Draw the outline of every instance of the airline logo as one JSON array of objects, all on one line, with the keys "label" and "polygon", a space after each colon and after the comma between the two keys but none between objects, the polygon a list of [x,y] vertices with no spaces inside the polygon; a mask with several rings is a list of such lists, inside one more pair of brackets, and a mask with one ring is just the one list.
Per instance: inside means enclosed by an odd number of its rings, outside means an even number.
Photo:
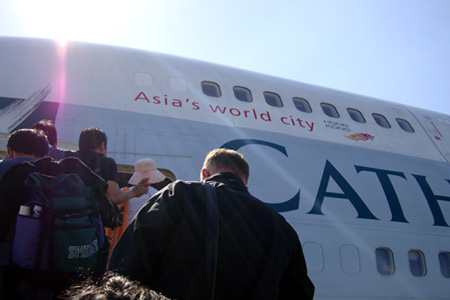
[{"label": "airline logo", "polygon": [[[410,184],[409,189],[414,190],[418,194],[411,197],[416,201],[422,200],[429,205],[418,205],[417,208],[429,208],[434,222],[432,226],[450,227],[446,219],[449,215],[446,205],[450,202],[450,195],[446,194],[439,193],[435,188],[440,185],[447,186],[450,184],[450,179],[441,179],[441,182],[437,181],[429,176],[410,173],[406,173],[396,170],[376,168],[360,165],[354,165],[356,173],[353,174],[368,173],[374,175],[374,186],[379,185],[384,193],[384,197],[375,197],[378,203],[384,202],[391,215],[391,222],[410,223],[408,214],[404,209],[405,203],[410,197],[403,199],[405,191],[401,192],[401,186],[399,180],[404,180],[405,183]],[[327,159],[325,162],[323,171],[312,208],[306,213],[313,215],[325,215],[323,208],[336,201],[346,200],[352,205],[356,212],[359,219],[374,220],[380,220],[372,211],[365,198],[358,193],[357,188],[337,166]],[[266,141],[253,139],[235,139],[224,144],[219,148],[225,148],[232,149],[237,151],[241,148],[247,145],[259,145],[271,148],[278,151],[286,157],[289,157],[287,150],[284,146]],[[298,210],[300,206],[300,199],[301,187],[299,187],[297,193],[291,198],[283,202],[275,203],[265,202],[280,213]],[[417,188],[422,191],[423,196],[419,195]],[[416,180],[409,180],[410,175]],[[308,193],[308,197],[312,197],[311,193]]]},{"label": "airline logo", "polygon": [[371,134],[363,133],[355,133],[345,137],[351,140],[358,141],[362,141],[373,140],[374,138],[374,136],[369,135]]}]

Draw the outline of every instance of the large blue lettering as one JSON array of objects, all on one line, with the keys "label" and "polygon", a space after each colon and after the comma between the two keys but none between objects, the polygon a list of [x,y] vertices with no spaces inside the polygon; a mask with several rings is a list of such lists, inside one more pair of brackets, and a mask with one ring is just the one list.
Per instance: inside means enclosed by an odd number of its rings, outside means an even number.
[{"label": "large blue lettering", "polygon": [[[332,164],[327,160],[325,166],[321,181],[317,195],[315,201],[313,208],[307,214],[316,214],[323,215],[322,210],[322,205],[325,197],[335,198],[342,199],[348,199],[353,206],[356,210],[358,214],[357,218],[369,219],[373,219],[378,220],[370,211],[363,201],[356,192],[351,186]],[[341,189],[344,193],[339,193],[327,192],[327,189],[330,178],[333,178],[336,183]]]},{"label": "large blue lettering", "polygon": [[[438,200],[445,201],[450,201],[450,197],[446,196],[439,195],[435,195],[426,180],[426,176],[412,174],[418,182],[427,201],[434,219],[434,224],[432,225],[438,226],[442,226],[449,227],[449,225],[447,224],[439,205]],[[446,180],[449,184],[450,180]]]},{"label": "large blue lettering", "polygon": [[[357,218],[365,219],[378,220],[372,213],[361,198],[340,172],[327,160],[324,169],[313,207],[307,214],[325,215],[322,211],[322,206],[325,198],[347,199],[357,212]],[[408,180],[403,172],[373,168],[355,165],[356,173],[365,172],[370,172],[375,173],[380,183],[387,200],[392,216],[391,221],[398,222],[409,223],[405,217],[404,213],[390,176],[396,176]],[[426,176],[412,174],[418,183],[427,201],[434,220],[434,226],[440,226],[449,227],[445,219],[438,201],[446,201],[450,202],[450,196],[436,195],[432,190],[426,179]],[[260,145],[272,148],[280,152],[288,158],[288,155],[285,147],[277,144],[255,139],[237,139],[224,144],[222,147],[230,149],[237,150],[246,145]],[[290,199],[284,202],[278,203],[267,203],[279,212],[285,212],[299,209],[300,199],[300,188],[297,193]],[[328,190],[329,181],[332,178],[342,191],[342,193],[330,192]],[[445,181],[450,184],[450,180]]]},{"label": "large blue lettering", "polygon": [[[234,150],[238,151],[237,150],[244,146],[254,144],[261,145],[273,148],[282,153],[287,157],[288,157],[285,147],[277,144],[264,141],[260,140],[250,139],[237,139],[224,144],[221,148],[225,148]],[[266,203],[279,212],[283,212],[296,210],[299,208],[300,196],[300,188],[297,193],[290,199],[284,202],[278,203]]]},{"label": "large blue lettering", "polygon": [[389,175],[393,175],[401,177],[407,179],[403,173],[399,172],[392,171],[372,168],[359,166],[355,166],[358,173],[362,171],[375,172],[380,182],[388,202],[391,211],[392,217],[391,221],[394,221],[408,223],[404,216],[403,211],[396,193],[392,183],[390,180]]}]

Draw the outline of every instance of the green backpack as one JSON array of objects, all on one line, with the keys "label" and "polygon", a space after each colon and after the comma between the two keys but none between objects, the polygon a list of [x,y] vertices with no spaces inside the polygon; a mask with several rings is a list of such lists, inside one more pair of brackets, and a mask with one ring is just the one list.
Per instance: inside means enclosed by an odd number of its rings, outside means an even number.
[{"label": "green backpack", "polygon": [[91,192],[85,185],[78,175],[74,173],[64,174],[59,174],[55,177],[46,176],[36,172],[31,172],[24,183],[31,190],[30,202],[25,204],[25,208],[21,208],[18,215],[13,248],[13,262],[22,268],[55,272],[73,273],[81,269],[90,270],[96,270],[101,259],[101,250],[105,241],[104,233],[100,213],[100,205]]}]

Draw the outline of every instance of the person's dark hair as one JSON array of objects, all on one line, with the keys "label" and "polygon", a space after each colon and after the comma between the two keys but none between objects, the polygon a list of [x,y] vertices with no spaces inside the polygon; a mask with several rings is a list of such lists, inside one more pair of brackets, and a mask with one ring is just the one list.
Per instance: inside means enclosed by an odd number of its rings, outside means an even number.
[{"label": "person's dark hair", "polygon": [[41,120],[33,125],[31,128],[34,129],[39,129],[43,131],[44,131],[47,136],[48,141],[50,145],[55,146],[57,142],[57,132],[55,127],[52,121],[50,120]]},{"label": "person's dark hair", "polygon": [[30,155],[33,155],[39,158],[46,156],[48,152],[48,142],[47,137],[43,131],[38,129],[21,129],[14,132],[10,135],[7,144],[7,148],[9,152],[9,148],[10,149],[18,153]]},{"label": "person's dark hair", "polygon": [[95,127],[90,127],[92,128],[87,128],[83,130],[80,134],[79,141],[79,150],[81,151],[94,150],[100,147],[103,141],[105,144],[105,148],[107,144],[107,137],[105,133],[105,132],[100,129]]},{"label": "person's dark hair", "polygon": [[228,169],[240,176],[248,180],[249,176],[249,166],[247,161],[243,155],[238,152],[234,150],[219,148],[221,149],[216,149],[209,152],[204,161],[203,168],[207,168],[217,172]]},{"label": "person's dark hair", "polygon": [[62,299],[77,300],[170,300],[170,299],[154,291],[149,289],[137,282],[112,272],[107,272],[102,280],[96,282],[92,279],[88,279],[80,283],[73,286],[62,295]]}]

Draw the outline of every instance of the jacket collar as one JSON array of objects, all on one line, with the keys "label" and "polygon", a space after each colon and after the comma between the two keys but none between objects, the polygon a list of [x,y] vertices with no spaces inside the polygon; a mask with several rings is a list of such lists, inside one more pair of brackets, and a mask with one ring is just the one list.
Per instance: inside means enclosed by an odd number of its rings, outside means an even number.
[{"label": "jacket collar", "polygon": [[206,179],[206,181],[211,182],[216,182],[231,186],[233,188],[237,190],[247,191],[247,187],[239,176],[233,173],[229,172],[220,172]]}]

